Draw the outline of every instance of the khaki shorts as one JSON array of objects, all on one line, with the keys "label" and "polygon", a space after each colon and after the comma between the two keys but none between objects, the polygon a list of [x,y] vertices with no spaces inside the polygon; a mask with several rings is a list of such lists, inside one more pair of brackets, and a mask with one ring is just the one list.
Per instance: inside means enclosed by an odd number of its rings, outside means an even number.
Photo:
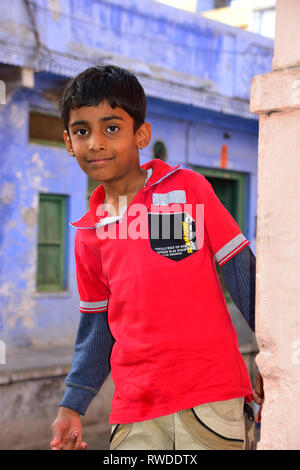
[{"label": "khaki shorts", "polygon": [[154,419],[128,424],[116,424],[112,426],[110,445],[110,450],[228,450],[252,450],[254,441],[254,419],[250,405],[244,405],[244,397],[240,398],[203,404],[190,409],[181,410],[176,413]]}]

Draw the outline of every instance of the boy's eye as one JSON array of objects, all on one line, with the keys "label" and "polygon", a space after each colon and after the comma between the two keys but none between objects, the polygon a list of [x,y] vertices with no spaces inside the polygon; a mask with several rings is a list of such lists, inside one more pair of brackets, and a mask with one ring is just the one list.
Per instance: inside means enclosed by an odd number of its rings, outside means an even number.
[{"label": "boy's eye", "polygon": [[106,128],[106,131],[109,133],[116,133],[119,128],[117,127],[119,126],[114,125],[110,125],[110,126]]},{"label": "boy's eye", "polygon": [[78,129],[75,133],[75,135],[79,134],[77,135],[82,136],[87,135],[85,134],[81,134],[81,132],[87,133],[85,132],[87,132],[86,129]]}]

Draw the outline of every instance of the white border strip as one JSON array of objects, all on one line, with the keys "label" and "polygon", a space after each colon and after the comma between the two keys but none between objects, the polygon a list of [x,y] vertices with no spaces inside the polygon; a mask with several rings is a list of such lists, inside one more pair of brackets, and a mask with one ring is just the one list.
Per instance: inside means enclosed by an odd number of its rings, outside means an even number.
[{"label": "white border strip", "polygon": [[108,300],[104,300],[106,301],[90,302],[80,301],[80,311],[83,312],[99,311],[99,312],[107,310]]},{"label": "white border strip", "polygon": [[224,262],[231,255],[237,250],[243,247],[246,243],[249,244],[249,242],[243,234],[240,234],[235,237],[218,251],[215,255],[215,259],[219,264]]}]

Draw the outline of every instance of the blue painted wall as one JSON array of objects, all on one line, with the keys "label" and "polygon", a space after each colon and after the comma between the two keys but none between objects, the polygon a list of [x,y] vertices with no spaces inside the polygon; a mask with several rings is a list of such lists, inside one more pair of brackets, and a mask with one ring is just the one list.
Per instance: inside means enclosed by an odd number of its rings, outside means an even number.
[{"label": "blue painted wall", "polygon": [[[52,51],[33,54],[35,38],[23,1],[15,0],[10,9],[4,8],[4,0],[1,0],[0,39],[7,43],[0,49],[0,63],[35,67],[35,89],[17,88],[7,99],[7,105],[0,105],[0,213],[1,217],[0,232],[0,338],[10,346],[69,344],[73,342],[79,316],[73,252],[74,248],[74,229],[68,227],[68,288],[65,293],[37,294],[35,289],[36,275],[38,192],[47,192],[67,195],[69,199],[69,220],[76,220],[86,211],[87,178],[63,149],[28,143],[28,129],[29,109],[34,108],[56,112],[56,104],[45,95],[48,88],[57,89],[62,78],[66,79],[92,63],[99,62],[106,56],[106,61],[124,65],[124,61],[143,79],[171,76],[179,87],[189,93],[189,77],[210,80],[211,85],[205,102],[218,102],[223,97],[236,104],[248,103],[251,78],[256,74],[270,70],[273,44],[271,40],[242,31],[148,0],[102,0],[56,0],[57,11],[47,11],[48,2],[37,0],[34,12],[41,42]],[[255,247],[256,186],[257,182],[257,119],[252,116],[241,116],[233,110],[229,113],[203,106],[194,105],[176,97],[176,93],[168,98],[160,93],[159,86],[153,91],[149,86],[147,118],[153,126],[152,144],[141,153],[141,164],[152,158],[152,145],[155,140],[164,140],[168,150],[168,161],[172,164],[181,163],[186,167],[197,165],[220,169],[220,150],[224,140],[224,132],[230,133],[228,144],[228,170],[247,172],[249,184],[248,195],[247,236]],[[3,27],[3,21],[20,24],[13,35]]]},{"label": "blue painted wall", "polygon": [[0,204],[2,220],[0,231],[0,310],[1,314],[0,335],[8,344],[23,346],[33,343],[41,344],[49,342],[64,343],[70,340],[73,328],[74,314],[77,310],[77,295],[74,287],[75,279],[72,236],[68,234],[69,265],[68,270],[68,279],[69,291],[62,294],[36,294],[36,277],[38,194],[42,192],[68,195],[70,200],[70,220],[76,218],[78,214],[86,210],[84,196],[86,189],[86,178],[76,166],[74,161],[61,148],[49,147],[28,143],[28,122],[30,106],[43,105],[33,92],[22,91],[15,94],[7,104],[1,108],[0,117],[1,139],[1,191]]},{"label": "blue painted wall", "polygon": [[[33,10],[41,44],[45,47],[39,57],[31,52],[37,45],[31,22],[21,0],[15,0],[8,10],[6,0],[0,0],[1,15],[0,24],[0,40],[10,44],[9,47],[2,46],[0,52],[0,62],[8,63],[33,64],[39,69],[52,70],[56,69],[67,75],[86,63],[96,61],[127,58],[135,68],[145,69],[145,65],[165,68],[192,76],[205,78],[213,81],[219,93],[229,96],[249,99],[250,83],[253,76],[271,69],[273,41],[269,39],[204,18],[199,15],[179,10],[151,0],[55,0],[55,10],[49,10],[50,1],[36,0],[30,4],[35,6]],[[18,24],[18,29],[6,28],[7,23]]]}]

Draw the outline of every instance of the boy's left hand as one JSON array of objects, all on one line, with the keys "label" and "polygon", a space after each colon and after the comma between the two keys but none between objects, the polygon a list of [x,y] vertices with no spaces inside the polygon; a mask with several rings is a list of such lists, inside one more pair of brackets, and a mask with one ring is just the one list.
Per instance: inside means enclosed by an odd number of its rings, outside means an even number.
[{"label": "boy's left hand", "polygon": [[264,400],[264,388],[263,379],[260,373],[261,372],[257,372],[255,385],[255,389],[253,391],[253,398],[256,404],[260,405],[260,409],[255,417],[255,421],[258,423],[262,422],[261,421],[261,412]]}]

